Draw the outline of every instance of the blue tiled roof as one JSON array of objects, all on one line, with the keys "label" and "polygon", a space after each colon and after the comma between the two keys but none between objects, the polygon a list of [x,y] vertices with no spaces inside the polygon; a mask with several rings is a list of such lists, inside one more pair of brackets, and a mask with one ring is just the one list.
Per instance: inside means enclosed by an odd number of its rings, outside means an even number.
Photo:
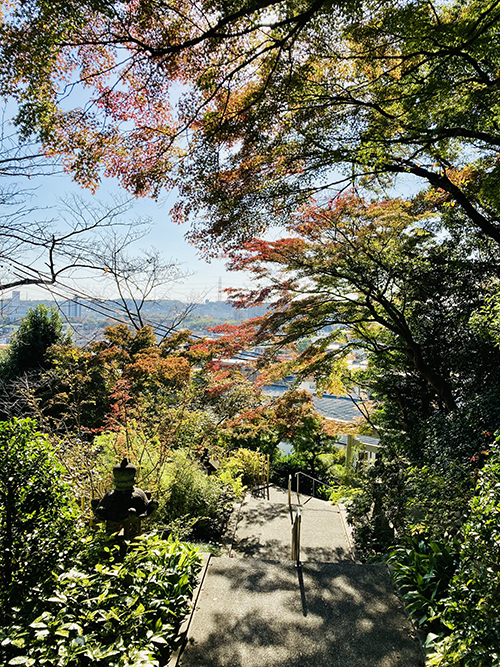
[{"label": "blue tiled roof", "polygon": [[328,396],[323,395],[321,398],[313,396],[313,403],[316,409],[323,415],[328,418],[335,419],[339,419],[345,421],[352,421],[360,417],[361,414],[353,402],[349,397]]},{"label": "blue tiled roof", "polygon": [[[324,394],[321,398],[317,396],[313,395],[312,399],[315,407],[319,413],[328,418],[351,422],[360,417],[361,415],[354,402],[350,397]],[[265,388],[265,393],[272,396],[281,396],[289,387],[285,385],[272,385]],[[366,436],[357,436],[358,439],[368,444],[377,444],[380,440]],[[346,439],[343,435],[339,441],[345,444]]]}]

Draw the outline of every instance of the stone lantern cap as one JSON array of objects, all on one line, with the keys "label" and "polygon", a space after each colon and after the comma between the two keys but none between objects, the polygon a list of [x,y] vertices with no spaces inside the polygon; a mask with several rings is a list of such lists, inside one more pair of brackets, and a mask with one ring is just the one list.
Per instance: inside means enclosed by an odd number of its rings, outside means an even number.
[{"label": "stone lantern cap", "polygon": [[127,458],[124,458],[120,465],[113,466],[113,482],[114,486],[117,491],[132,489],[134,485],[135,477],[137,471],[136,467],[129,463]]},{"label": "stone lantern cap", "polygon": [[99,519],[114,523],[122,523],[133,518],[141,519],[150,515],[159,505],[158,501],[151,499],[151,493],[134,486],[136,468],[124,457],[121,464],[113,467],[113,479],[114,489],[107,492],[101,500],[93,499],[91,504],[94,513]]}]

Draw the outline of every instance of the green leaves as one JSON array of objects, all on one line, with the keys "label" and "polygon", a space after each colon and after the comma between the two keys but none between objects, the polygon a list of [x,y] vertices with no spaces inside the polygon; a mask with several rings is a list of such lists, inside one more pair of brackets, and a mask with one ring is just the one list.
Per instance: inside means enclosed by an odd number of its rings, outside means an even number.
[{"label": "green leaves", "polygon": [[6,382],[17,379],[25,373],[44,370],[50,366],[50,362],[47,358],[47,353],[50,347],[55,344],[61,344],[69,342],[69,335],[64,335],[62,331],[62,319],[60,313],[54,308],[48,308],[43,304],[29,310],[12,339],[0,366],[0,379]]},{"label": "green leaves", "polygon": [[443,604],[441,618],[451,635],[434,644],[434,652],[429,659],[429,664],[433,666],[446,667],[458,664],[470,667],[489,667],[497,663],[500,658],[500,627],[498,621],[498,610],[500,603],[500,450],[498,440],[492,449],[487,462],[479,474],[476,494],[471,503],[470,515],[464,527],[459,566],[449,588],[449,593]]},{"label": "green leaves", "polygon": [[25,665],[28,667],[30,667],[35,664],[36,661],[33,658],[29,658],[25,656],[17,656],[9,661],[7,664],[10,665]]},{"label": "green leaves", "polygon": [[188,612],[188,605],[200,566],[200,557],[195,549],[172,540],[163,540],[154,534],[139,537],[131,544],[123,562],[115,559],[114,550],[104,552],[105,541],[98,537],[89,542],[72,569],[56,576],[54,593],[50,598],[38,601],[37,606],[41,613],[26,627],[21,623],[10,628],[8,637],[2,644],[8,654],[25,652],[10,658],[9,664],[39,664],[83,666],[90,661],[98,667],[124,667],[128,665],[156,665],[165,660],[182,618]]},{"label": "green leaves", "polygon": [[440,630],[440,622],[435,620],[439,612],[439,603],[445,595],[458,563],[459,543],[456,539],[451,541],[442,541],[430,540],[426,537],[417,535],[404,541],[402,546],[390,550],[390,556],[388,561],[391,567],[394,579],[402,596],[409,615],[414,618],[418,626],[422,626],[427,629]]},{"label": "green leaves", "polygon": [[168,530],[172,531],[175,536],[184,539],[193,535],[199,539],[218,540],[231,511],[235,498],[234,490],[219,476],[208,476],[186,451],[179,450],[172,454],[170,462],[165,468],[161,484],[161,497],[156,520]]},{"label": "green leaves", "polygon": [[76,524],[76,508],[70,496],[68,486],[62,481],[64,471],[58,462],[54,451],[48,440],[37,431],[35,423],[30,419],[0,422],[0,598],[3,613],[7,615],[11,604],[19,603],[30,589],[46,582],[53,568],[59,563],[63,563],[71,551],[77,531]]},{"label": "green leaves", "polygon": [[389,561],[394,577],[409,613],[423,630],[430,631],[425,642],[428,653],[426,663],[429,667],[490,667],[499,663],[500,629],[498,621],[498,609],[500,602],[500,450],[498,442],[491,449],[487,461],[479,473],[475,494],[470,501],[468,517],[457,538],[453,540],[431,539],[421,534],[402,541],[401,545],[391,550]]}]

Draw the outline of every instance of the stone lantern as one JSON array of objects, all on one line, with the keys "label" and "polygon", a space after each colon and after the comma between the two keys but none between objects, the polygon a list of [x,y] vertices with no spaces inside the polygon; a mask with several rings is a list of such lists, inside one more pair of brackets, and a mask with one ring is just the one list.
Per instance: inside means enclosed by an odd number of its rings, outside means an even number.
[{"label": "stone lantern", "polygon": [[118,532],[122,530],[125,538],[129,539],[139,534],[141,529],[141,519],[147,517],[157,508],[159,503],[151,498],[151,493],[134,486],[136,468],[124,458],[121,464],[113,467],[113,479],[114,489],[107,492],[101,500],[93,499],[91,503],[94,514],[97,518],[106,522],[106,531],[110,533]]}]

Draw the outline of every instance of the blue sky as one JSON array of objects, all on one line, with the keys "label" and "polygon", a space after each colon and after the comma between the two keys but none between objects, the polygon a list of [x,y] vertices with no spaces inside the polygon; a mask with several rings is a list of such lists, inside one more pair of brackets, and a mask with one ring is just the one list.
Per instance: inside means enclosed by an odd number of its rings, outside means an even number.
[{"label": "blue sky", "polygon": [[[248,275],[227,272],[224,260],[213,260],[209,263],[201,258],[194,247],[184,239],[187,227],[176,225],[170,220],[169,211],[175,201],[175,194],[166,195],[158,202],[145,198],[132,199],[111,179],[104,180],[98,192],[94,195],[73,182],[69,174],[51,174],[30,179],[27,183],[15,178],[18,184],[31,189],[29,205],[38,209],[37,215],[46,218],[58,218],[58,201],[65,196],[76,194],[89,202],[96,200],[111,205],[116,196],[132,201],[132,208],[123,218],[130,220],[140,217],[151,218],[152,228],[148,235],[135,244],[135,250],[153,247],[158,248],[167,262],[171,260],[178,264],[182,272],[190,275],[164,289],[165,297],[185,301],[217,301],[219,278],[223,288],[249,285]],[[21,299],[47,298],[46,294],[37,288],[21,288]],[[92,283],[96,278],[82,278],[83,283]]]}]

